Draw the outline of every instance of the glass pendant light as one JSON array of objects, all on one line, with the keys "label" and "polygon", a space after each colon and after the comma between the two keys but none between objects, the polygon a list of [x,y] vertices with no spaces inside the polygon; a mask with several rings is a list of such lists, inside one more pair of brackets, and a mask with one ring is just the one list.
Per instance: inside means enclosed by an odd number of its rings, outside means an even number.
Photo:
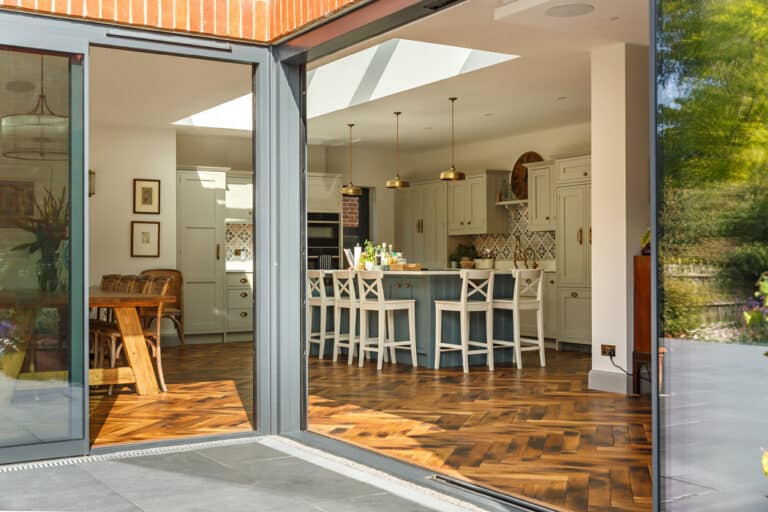
[{"label": "glass pendant light", "polygon": [[9,114],[0,117],[0,133],[2,137],[2,153],[3,157],[24,160],[64,161],[68,159],[69,153],[69,116],[54,113],[48,103],[44,88],[44,57],[40,55],[40,91],[34,108],[30,112]]},{"label": "glass pendant light", "polygon": [[455,101],[459,98],[455,97],[449,98],[451,105],[451,168],[440,173],[440,180],[447,181],[460,181],[465,179],[465,174],[456,170],[455,165],[455,137],[454,126],[455,120],[454,109]]},{"label": "glass pendant light", "polygon": [[352,166],[352,129],[355,125],[352,123],[348,124],[349,130],[348,157],[349,183],[341,188],[341,194],[345,196],[362,196],[362,188],[354,185],[352,179],[352,175],[353,171]]},{"label": "glass pendant light", "polygon": [[410,185],[408,181],[400,178],[399,173],[399,117],[401,114],[401,112],[394,112],[396,119],[396,142],[395,146],[396,176],[394,179],[388,180],[386,182],[386,187],[394,189],[408,188]]}]

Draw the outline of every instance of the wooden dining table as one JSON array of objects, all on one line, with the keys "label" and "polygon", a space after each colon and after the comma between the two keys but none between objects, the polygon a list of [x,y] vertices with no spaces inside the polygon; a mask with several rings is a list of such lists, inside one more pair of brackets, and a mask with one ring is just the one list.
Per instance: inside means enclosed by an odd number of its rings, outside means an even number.
[{"label": "wooden dining table", "polygon": [[[150,354],[148,350],[137,308],[142,307],[156,308],[162,303],[170,303],[176,301],[174,296],[148,295],[104,290],[93,286],[89,291],[89,308],[111,308],[114,312],[114,317],[123,340],[123,350],[128,366],[112,368],[89,368],[89,385],[135,384],[137,393],[141,395],[154,395],[160,393]],[[68,315],[65,310],[69,305],[69,294],[42,294],[35,292],[19,292],[17,293],[0,293],[0,308],[16,308],[17,314],[25,319],[22,323],[31,325],[18,325],[26,340],[19,344],[17,351],[4,357],[0,369],[7,376],[13,378],[46,378],[46,373],[63,373],[61,372],[33,372],[29,375],[20,375],[32,335],[33,326],[40,308],[50,307],[62,310],[59,316]]]}]

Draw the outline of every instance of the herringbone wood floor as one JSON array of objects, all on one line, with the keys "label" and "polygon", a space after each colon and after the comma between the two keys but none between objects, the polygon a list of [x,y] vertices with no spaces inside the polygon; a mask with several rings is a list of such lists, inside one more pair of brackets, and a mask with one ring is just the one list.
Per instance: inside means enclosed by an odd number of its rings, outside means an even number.
[{"label": "herringbone wood floor", "polygon": [[90,440],[94,446],[229,433],[252,430],[253,379],[253,343],[229,343],[224,344],[191,345],[163,348],[163,363],[168,392],[152,397],[137,395],[130,386],[117,388],[111,397],[107,395],[106,388],[91,388],[90,403]]},{"label": "herringbone wood floor", "polygon": [[590,364],[590,354],[547,351],[547,369],[538,368],[535,352],[524,354],[524,370],[497,367],[494,373],[475,367],[467,376],[457,370],[413,369],[404,365],[387,366],[378,374],[372,364],[363,369],[314,359],[310,360],[309,395],[309,429],[411,463],[557,508],[572,511],[651,511],[651,409],[650,400],[587,390],[586,379]]}]

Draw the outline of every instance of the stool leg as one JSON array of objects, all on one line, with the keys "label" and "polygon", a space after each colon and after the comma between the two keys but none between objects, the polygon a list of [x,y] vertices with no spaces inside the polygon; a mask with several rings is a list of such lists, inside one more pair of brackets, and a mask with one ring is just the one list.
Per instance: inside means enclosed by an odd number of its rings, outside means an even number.
[{"label": "stool leg", "polygon": [[411,357],[412,361],[412,365],[414,368],[418,367],[417,350],[416,346],[415,323],[415,304],[410,304],[408,308],[409,336]]},{"label": "stool leg", "polygon": [[319,344],[319,352],[318,357],[321,361],[323,359],[324,355],[326,337],[326,333],[327,309],[329,309],[325,306],[320,306],[320,321]]},{"label": "stool leg", "polygon": [[337,362],[339,353],[339,348],[341,333],[340,325],[341,323],[341,308],[338,306],[334,306],[334,339],[332,357],[332,362]]},{"label": "stool leg", "polygon": [[349,307],[349,337],[348,360],[348,365],[352,365],[355,351],[355,347],[359,344],[355,334],[356,330],[356,322],[357,310],[353,307]]},{"label": "stool leg", "polygon": [[307,358],[311,355],[311,351],[312,328],[314,313],[314,308],[310,305],[307,306],[306,323],[306,346]]},{"label": "stool leg", "polygon": [[380,371],[383,369],[383,361],[385,349],[386,327],[386,312],[382,310],[379,310],[378,315],[378,342],[377,351],[378,349],[377,358],[377,370]]},{"label": "stool leg", "polygon": [[469,337],[469,314],[466,310],[460,313],[460,327],[462,363],[464,373],[469,373],[469,343],[468,345]]},{"label": "stool leg", "polygon": [[516,363],[518,369],[522,369],[522,360],[520,326],[520,312],[518,308],[513,309],[513,322],[514,344],[514,348]]},{"label": "stool leg", "polygon": [[540,360],[540,365],[542,368],[546,366],[546,360],[544,343],[543,326],[543,309],[540,304],[537,310],[537,329]]},{"label": "stool leg", "polygon": [[390,359],[390,363],[396,364],[396,349],[394,344],[395,342],[395,332],[394,315],[394,311],[387,311],[388,332],[388,336],[387,341],[391,343],[389,347]]},{"label": "stool leg", "polygon": [[442,341],[442,311],[439,307],[435,307],[435,345],[434,368],[436,370],[440,368],[440,362],[442,347],[441,349]]},{"label": "stool leg", "polygon": [[368,328],[367,323],[368,311],[361,308],[360,313],[360,329],[359,352],[359,361],[358,366],[362,368],[364,365],[364,361],[368,340]]},{"label": "stool leg", "polygon": [[494,361],[493,338],[493,309],[490,307],[486,313],[486,336],[487,356],[487,360],[489,371],[494,371],[495,367]]}]

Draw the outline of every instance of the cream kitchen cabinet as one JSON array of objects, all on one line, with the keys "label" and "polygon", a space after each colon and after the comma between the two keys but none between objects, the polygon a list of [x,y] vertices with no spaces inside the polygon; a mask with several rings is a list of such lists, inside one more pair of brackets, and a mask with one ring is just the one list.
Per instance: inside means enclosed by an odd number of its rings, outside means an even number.
[{"label": "cream kitchen cabinet", "polygon": [[496,205],[496,197],[503,184],[509,177],[509,171],[495,171],[489,170],[480,174],[472,175],[463,181],[448,183],[448,235],[471,235],[507,232],[507,213],[505,208]]},{"label": "cream kitchen cabinet", "polygon": [[227,272],[226,276],[227,296],[227,311],[226,316],[227,332],[240,332],[253,330],[253,272]]},{"label": "cream kitchen cabinet", "polygon": [[307,182],[307,211],[314,213],[340,213],[342,208],[341,199],[342,177],[340,174],[322,173],[308,173]]},{"label": "cream kitchen cabinet", "polygon": [[[559,306],[557,281],[556,272],[544,272],[543,306],[544,310],[544,337],[552,339],[557,337],[559,317],[558,316],[558,306]],[[520,314],[521,335],[529,337],[535,337],[537,333],[536,324],[536,312],[523,310]]]},{"label": "cream kitchen cabinet", "polygon": [[527,163],[528,173],[528,193],[529,231],[554,231],[556,227],[556,198],[553,174],[555,165],[554,161]]},{"label": "cream kitchen cabinet", "polygon": [[559,295],[558,312],[559,316],[557,340],[565,342],[584,344],[591,344],[591,326],[592,322],[591,299],[591,288],[559,287]]},{"label": "cream kitchen cabinet", "polygon": [[409,262],[419,263],[428,268],[446,268],[448,263],[447,200],[448,187],[446,183],[440,182],[427,182],[414,185],[407,189],[397,191],[396,202],[396,238],[395,243],[396,249],[404,253]]},{"label": "cream kitchen cabinet", "polygon": [[557,191],[557,201],[558,207],[556,237],[557,242],[556,251],[558,278],[559,285],[572,287],[577,286],[587,287],[591,285],[591,222],[590,189],[589,183],[559,187]]},{"label": "cream kitchen cabinet", "polygon": [[563,184],[585,182],[591,180],[591,157],[590,155],[576,157],[556,159],[554,168],[556,177],[556,184],[559,186]]}]

